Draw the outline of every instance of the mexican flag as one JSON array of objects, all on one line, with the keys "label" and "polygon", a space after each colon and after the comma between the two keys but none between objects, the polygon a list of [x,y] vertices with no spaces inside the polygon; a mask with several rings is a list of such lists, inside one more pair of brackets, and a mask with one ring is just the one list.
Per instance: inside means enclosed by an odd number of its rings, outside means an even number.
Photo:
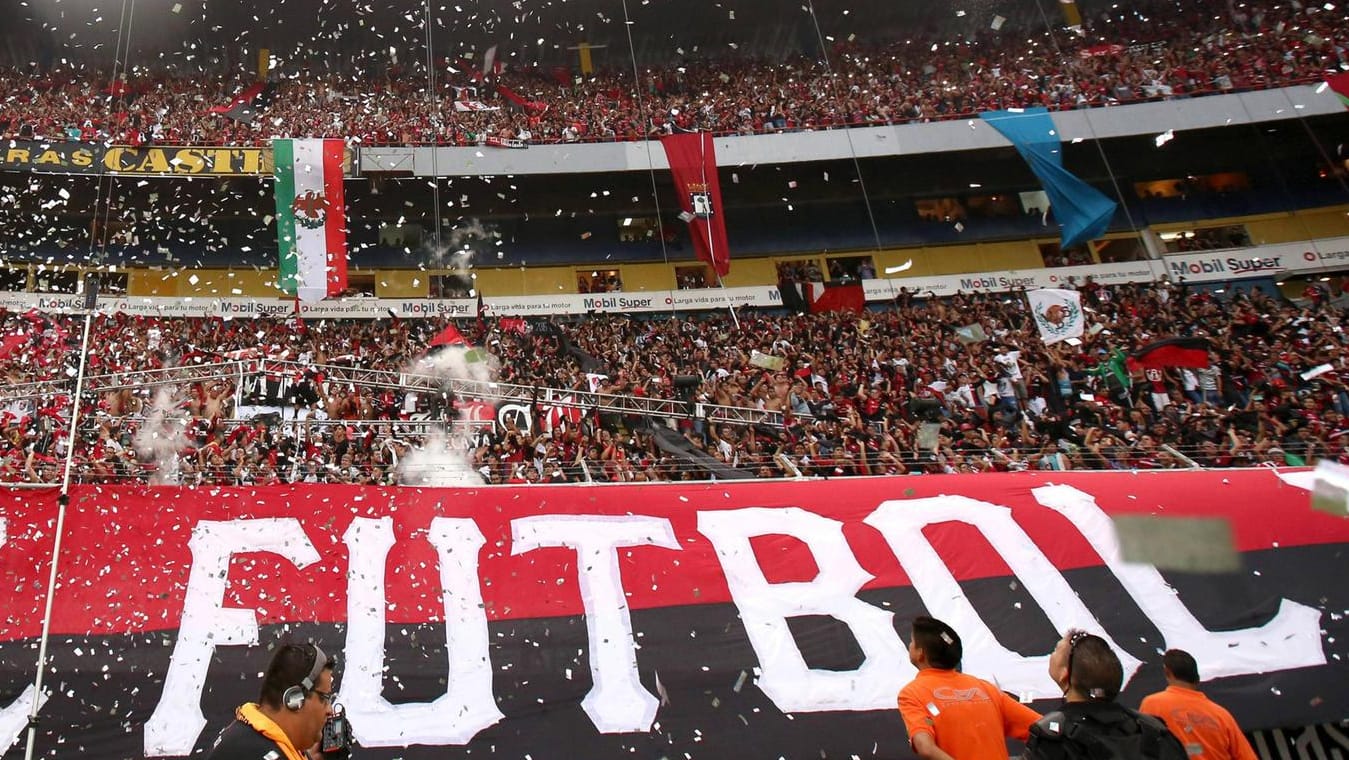
[{"label": "mexican flag", "polygon": [[274,170],[280,261],[279,288],[303,301],[317,301],[343,292],[347,286],[346,220],[343,187],[343,164],[345,145],[342,139],[278,139],[273,141]]}]

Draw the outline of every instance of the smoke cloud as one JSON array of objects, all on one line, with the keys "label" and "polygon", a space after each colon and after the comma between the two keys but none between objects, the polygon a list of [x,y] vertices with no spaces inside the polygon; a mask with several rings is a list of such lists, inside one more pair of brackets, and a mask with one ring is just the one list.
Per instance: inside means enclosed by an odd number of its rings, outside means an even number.
[{"label": "smoke cloud", "polygon": [[[399,484],[434,487],[481,485],[484,479],[474,468],[468,452],[469,443],[464,434],[449,429],[433,429],[420,448],[415,448],[398,463],[398,480]],[[463,346],[444,346],[435,349],[408,368],[406,372],[434,376],[444,385],[456,380],[492,381],[496,377],[497,360],[480,349],[473,349]],[[447,416],[458,420],[459,413],[451,409]]]},{"label": "smoke cloud", "polygon": [[157,389],[143,422],[133,437],[133,447],[140,458],[154,463],[155,467],[150,479],[151,485],[175,485],[180,483],[179,453],[188,443],[186,432],[189,419],[186,410],[181,410],[176,386],[163,386]]}]

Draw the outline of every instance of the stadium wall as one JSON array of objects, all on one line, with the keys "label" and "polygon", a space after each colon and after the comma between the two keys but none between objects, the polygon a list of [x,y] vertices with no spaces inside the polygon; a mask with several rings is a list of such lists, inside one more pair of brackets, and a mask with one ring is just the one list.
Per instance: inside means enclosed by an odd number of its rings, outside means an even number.
[{"label": "stadium wall", "polygon": [[[967,274],[974,275],[1044,268],[1040,245],[1055,242],[1054,238],[903,249],[811,252],[734,260],[725,284],[731,287],[776,286],[778,262],[813,260],[827,271],[827,259],[837,256],[871,255],[877,272],[910,263],[906,278]],[[578,271],[618,270],[626,292],[676,290],[675,269],[695,262],[645,263],[608,260],[568,266],[475,267],[476,285],[485,295],[509,297],[576,293]],[[194,297],[237,296],[274,297],[275,269],[128,269],[127,296]],[[1317,241],[1349,235],[1349,205],[1271,215],[1205,221],[1203,227],[1244,226],[1256,245],[1305,243],[1309,247],[1321,246]],[[427,298],[430,294],[430,275],[449,273],[445,270],[378,269],[364,271],[374,277],[377,298]],[[1158,234],[1195,228],[1194,223],[1158,225],[1152,231]],[[1103,240],[1126,240],[1135,236],[1114,233]],[[1261,255],[1254,248],[1249,255]]]},{"label": "stadium wall", "polygon": [[[1257,280],[1271,291],[1277,282],[1329,278],[1329,274],[1349,270],[1349,235],[1233,249],[1174,254],[1157,259],[1051,268],[1046,267],[951,274],[926,274],[915,266],[899,277],[862,280],[867,302],[889,302],[899,290],[948,296],[960,291],[1004,292],[1041,287],[1060,287],[1071,280],[1081,283],[1089,275],[1102,284],[1153,282],[1163,277],[1220,290],[1233,283],[1248,286]],[[493,315],[581,314],[594,311],[657,312],[722,308],[729,304],[780,309],[783,304],[776,284],[720,288],[627,290],[599,295],[579,294],[558,282],[557,289],[523,295],[502,294],[509,282],[479,278],[486,313]],[[207,280],[186,272],[137,271],[135,282],[143,283],[155,293],[109,294],[98,303],[101,310],[146,315],[206,316],[239,313],[285,316],[293,312],[293,301],[278,298],[267,283],[268,271],[217,272],[219,279]],[[388,308],[403,316],[438,314],[463,317],[477,314],[474,299],[426,299],[422,272],[400,272],[410,296],[354,297],[303,305],[302,314],[328,318],[381,318]],[[78,295],[0,292],[0,306],[10,309],[64,311],[80,308],[84,300]],[[496,276],[546,279],[548,270],[498,270]],[[264,282],[264,294],[248,296],[237,286],[249,282]]]},{"label": "stadium wall", "polygon": [[[1327,237],[1343,235],[1349,232],[1349,205],[1328,208],[1310,209],[1283,214],[1263,215],[1247,219],[1212,222],[1205,222],[1215,226],[1223,224],[1244,224],[1255,244],[1282,243],[1316,237]],[[1165,230],[1159,225],[1157,232]]]},{"label": "stadium wall", "polygon": [[[1297,86],[1279,89],[1056,113],[1052,117],[1064,141],[1091,140],[1277,121],[1293,118],[1342,113],[1345,107],[1328,87]],[[785,134],[719,137],[716,141],[717,164],[724,167],[761,164],[777,164],[851,158],[866,158],[1005,148],[1011,144],[978,118],[965,120]],[[401,175],[438,176],[557,174],[669,170],[663,151],[640,142],[568,144],[562,147],[515,150],[484,147],[372,147],[361,151],[359,164],[363,173],[387,172]]]},{"label": "stadium wall", "polygon": [[[870,235],[864,217],[839,221],[861,203],[800,205],[792,226],[775,217],[754,225],[761,207],[731,209],[728,219],[745,221],[728,286],[774,286],[779,262],[813,259],[826,271],[828,258],[869,255],[878,271],[912,262],[912,276],[994,273],[1043,267],[1041,246],[1057,242],[1038,218],[967,220],[967,228],[954,232],[950,224],[915,222],[912,205],[920,196],[901,189],[900,203],[879,206],[881,234],[888,244],[879,249],[865,247]],[[488,255],[475,266],[479,289],[490,295],[513,297],[576,293],[578,271],[617,270],[625,291],[652,292],[676,288],[676,268],[697,265],[686,245],[673,249],[667,262],[658,246],[619,243],[616,218],[602,214],[584,222],[597,231],[581,246],[571,229],[548,229],[526,241],[521,222],[505,227],[515,236],[503,265]],[[1269,126],[1298,130],[1297,118],[1343,112],[1333,97],[1308,86],[1281,90],[1151,103],[1056,114],[1066,141],[1082,134],[1133,140],[1148,145],[1142,154],[1119,146],[1122,154],[1169,165],[1204,150],[1190,147],[1184,155],[1152,150],[1149,135],[1161,130],[1237,125],[1237,130],[1209,129],[1229,136],[1215,166],[1237,161],[1232,134],[1256,131],[1252,123],[1283,121]],[[1122,190],[1132,209],[1130,222],[1146,227],[1137,233],[1121,230],[1123,212],[1107,239],[1124,240],[1183,230],[1228,225],[1242,227],[1256,246],[1349,235],[1349,205],[1319,207],[1306,196],[1272,191],[1279,177],[1261,177],[1261,189],[1190,202],[1134,198],[1127,184]],[[103,253],[105,263],[127,265],[126,295],[152,297],[271,297],[275,255],[252,229],[215,251],[174,250],[148,242],[138,249]],[[850,134],[873,146],[858,153],[890,157],[925,153],[952,161],[949,151],[998,148],[979,121],[957,122],[824,132],[727,138],[729,154],[721,153],[724,172],[752,157],[760,144],[784,146],[774,165],[799,154],[815,162],[840,157]],[[385,248],[354,248],[351,271],[373,283],[372,294],[385,298],[426,298],[433,293],[431,277],[451,273],[443,269],[413,270],[426,256]],[[22,281],[27,290],[37,290],[36,273],[54,268],[79,269],[51,263],[83,256],[66,245],[52,251],[4,240],[6,282]],[[473,151],[473,160],[493,162],[495,154],[532,155],[541,162],[581,153],[640,150],[645,168],[645,147],[635,144],[540,146],[528,150],[448,149]],[[387,151],[412,159],[430,148],[371,148],[361,153],[360,166]],[[172,261],[206,261],[218,266],[152,269],[137,264],[157,264],[157,256]],[[1293,177],[1314,174],[1313,163],[1284,167]],[[1243,210],[1287,209],[1300,205],[1314,207],[1275,213],[1231,214]],[[1009,179],[992,192],[1031,187]],[[266,149],[252,148],[258,168],[266,165]],[[465,160],[439,165],[453,169],[476,166]],[[361,220],[368,231],[383,222],[368,216]],[[4,165],[6,171],[33,171],[35,166]],[[924,138],[893,140],[885,135],[910,135]],[[1173,174],[1199,170],[1192,162]],[[1149,169],[1137,176],[1154,180],[1158,175]],[[161,177],[157,182],[182,182],[182,177]],[[572,171],[588,171],[583,164],[568,164]],[[932,178],[928,172],[920,177],[923,188]],[[1064,152],[1086,148],[1067,144]]]}]

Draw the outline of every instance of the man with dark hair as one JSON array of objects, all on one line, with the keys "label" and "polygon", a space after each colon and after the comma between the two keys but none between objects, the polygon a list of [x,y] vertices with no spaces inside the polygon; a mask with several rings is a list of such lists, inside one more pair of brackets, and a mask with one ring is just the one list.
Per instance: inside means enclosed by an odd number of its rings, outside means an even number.
[{"label": "man with dark hair", "polygon": [[1024,760],[1186,760],[1185,750],[1159,719],[1130,710],[1115,702],[1123,683],[1123,669],[1118,657],[1103,638],[1078,630],[1070,630],[1058,643],[1050,657],[1049,674],[1064,692],[1065,701],[1060,710],[1047,714],[1031,727]]},{"label": "man with dark hair", "polygon": [[1183,744],[1191,760],[1257,760],[1257,756],[1230,713],[1198,690],[1200,679],[1197,664],[1193,656],[1182,650],[1174,649],[1166,652],[1163,657],[1164,674],[1168,685],[1164,691],[1149,695],[1142,700],[1139,711],[1161,718],[1172,732]]},{"label": "man with dark hair", "polygon": [[236,710],[236,720],[222,732],[207,760],[311,760],[319,757],[318,746],[325,722],[331,714],[335,696],[333,685],[334,661],[315,644],[296,645],[286,644],[277,649],[266,671],[257,703],[245,703]]},{"label": "man with dark hair", "polygon": [[911,663],[920,670],[917,677],[902,689],[898,698],[898,706],[915,753],[924,760],[990,760],[1007,758],[1006,737],[1026,740],[1029,727],[1040,717],[1035,711],[1011,698],[990,683],[958,672],[963,654],[960,638],[950,626],[935,618],[920,616],[913,621],[909,654]]}]

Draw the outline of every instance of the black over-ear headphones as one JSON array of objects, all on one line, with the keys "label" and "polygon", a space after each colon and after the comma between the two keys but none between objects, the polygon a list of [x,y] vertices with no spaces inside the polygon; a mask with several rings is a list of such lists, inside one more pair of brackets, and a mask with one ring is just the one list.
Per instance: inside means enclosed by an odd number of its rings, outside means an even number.
[{"label": "black over-ear headphones", "polygon": [[1064,687],[1066,693],[1067,689],[1071,688],[1072,672],[1072,666],[1076,648],[1079,643],[1090,634],[1082,630],[1071,630],[1067,637],[1069,641],[1069,650],[1065,664],[1065,679],[1068,683],[1068,686]]},{"label": "black over-ear headphones", "polygon": [[299,711],[303,706],[308,693],[314,689],[320,675],[328,662],[328,658],[316,644],[310,644],[314,651],[314,659],[313,664],[307,676],[298,684],[287,688],[283,694],[282,701],[285,707],[292,711]]}]

